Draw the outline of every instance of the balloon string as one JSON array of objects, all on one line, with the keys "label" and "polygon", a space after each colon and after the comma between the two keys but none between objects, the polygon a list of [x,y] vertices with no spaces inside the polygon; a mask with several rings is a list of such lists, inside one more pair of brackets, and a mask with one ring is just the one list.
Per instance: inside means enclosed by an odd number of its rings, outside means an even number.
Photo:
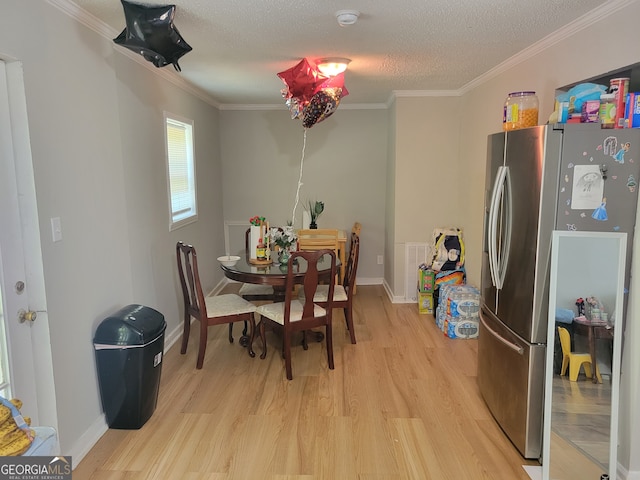
[{"label": "balloon string", "polygon": [[306,142],[307,128],[304,129],[303,142],[302,155],[301,159],[299,179],[298,182],[296,194],[291,221],[293,226],[295,219],[295,214],[297,206],[299,202],[299,195],[300,189],[303,184],[302,182],[303,172],[303,167],[305,154]]}]

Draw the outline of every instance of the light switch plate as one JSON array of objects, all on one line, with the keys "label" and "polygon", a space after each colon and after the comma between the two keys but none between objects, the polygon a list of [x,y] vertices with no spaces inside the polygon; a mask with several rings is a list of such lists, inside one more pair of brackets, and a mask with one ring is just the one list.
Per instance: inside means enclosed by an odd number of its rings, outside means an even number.
[{"label": "light switch plate", "polygon": [[53,217],[52,219],[51,217],[52,238],[53,242],[58,242],[62,240],[61,222],[60,217]]}]

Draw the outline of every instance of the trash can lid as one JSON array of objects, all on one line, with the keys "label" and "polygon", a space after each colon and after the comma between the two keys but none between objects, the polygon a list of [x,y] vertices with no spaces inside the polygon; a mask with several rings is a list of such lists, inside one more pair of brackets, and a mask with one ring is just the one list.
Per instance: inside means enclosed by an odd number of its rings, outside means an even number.
[{"label": "trash can lid", "polygon": [[94,344],[111,345],[144,345],[160,336],[166,328],[166,323],[163,315],[159,312],[152,308],[136,304],[132,304],[121,309],[103,320],[95,332],[94,339]]}]

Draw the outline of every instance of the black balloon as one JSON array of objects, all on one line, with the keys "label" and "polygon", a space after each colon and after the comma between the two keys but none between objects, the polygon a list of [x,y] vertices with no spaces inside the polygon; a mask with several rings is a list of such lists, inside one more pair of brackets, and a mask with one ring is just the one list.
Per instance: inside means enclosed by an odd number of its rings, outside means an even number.
[{"label": "black balloon", "polygon": [[171,63],[177,71],[181,71],[177,60],[193,48],[183,39],[173,23],[176,5],[144,5],[121,0],[124,10],[126,21],[126,27],[113,42],[140,54],[147,60],[151,62],[157,67],[163,67]]}]

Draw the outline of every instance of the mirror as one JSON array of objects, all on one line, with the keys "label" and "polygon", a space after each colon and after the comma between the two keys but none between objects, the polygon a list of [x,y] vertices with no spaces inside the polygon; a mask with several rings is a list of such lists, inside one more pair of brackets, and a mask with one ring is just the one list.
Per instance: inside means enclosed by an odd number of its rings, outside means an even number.
[{"label": "mirror", "polygon": [[[546,370],[543,454],[542,465],[543,480],[567,480],[598,479],[605,473],[612,480],[616,479],[618,398],[624,304],[624,288],[626,245],[626,233],[554,231],[552,237]],[[563,352],[558,327],[563,327],[567,333],[571,352]],[[560,375],[564,362],[568,362],[565,375]],[[580,367],[579,374],[571,373],[573,368]],[[592,362],[594,357],[597,365],[596,370]],[[595,379],[587,376],[590,370]]]}]

